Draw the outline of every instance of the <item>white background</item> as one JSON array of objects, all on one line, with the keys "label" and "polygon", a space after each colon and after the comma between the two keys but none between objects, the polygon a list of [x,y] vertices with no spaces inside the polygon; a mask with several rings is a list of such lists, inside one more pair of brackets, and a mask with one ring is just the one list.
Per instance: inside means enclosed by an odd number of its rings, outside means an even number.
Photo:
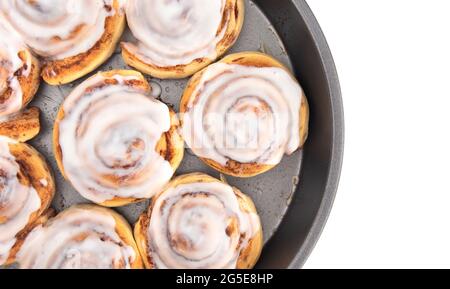
[{"label": "white background", "polygon": [[323,234],[305,267],[310,268],[423,268],[450,267],[450,92],[450,0],[308,0],[309,4],[317,17],[328,40],[335,59],[341,81],[346,117],[346,142],[344,164],[338,195],[331,216]]}]

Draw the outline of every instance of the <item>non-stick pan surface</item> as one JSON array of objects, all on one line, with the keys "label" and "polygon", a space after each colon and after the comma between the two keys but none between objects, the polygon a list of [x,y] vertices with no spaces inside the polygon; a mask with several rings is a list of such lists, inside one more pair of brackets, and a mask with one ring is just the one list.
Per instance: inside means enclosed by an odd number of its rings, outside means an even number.
[{"label": "non-stick pan surface", "polygon": [[[273,170],[260,176],[249,179],[227,178],[228,182],[251,196],[254,200],[262,220],[266,244],[258,268],[297,268],[302,266],[318,238],[331,208],[338,181],[342,159],[343,139],[343,114],[338,80],[331,55],[323,35],[307,4],[302,0],[246,0],[246,18],[243,32],[238,42],[230,52],[257,50],[270,54],[294,70],[308,97],[311,109],[310,135],[304,150],[284,158],[283,162]],[[87,203],[61,175],[56,165],[52,151],[51,136],[53,123],[58,109],[65,97],[85,78],[70,85],[54,87],[43,84],[35,100],[32,104],[42,109],[42,133],[31,143],[45,155],[53,168],[57,184],[57,194],[52,206],[58,211],[79,203]],[[159,80],[148,78],[152,83],[160,86],[162,91],[160,99],[178,111],[178,104],[187,80]],[[218,173],[206,166],[196,157],[188,151],[182,165],[176,174],[200,171],[219,177]],[[138,217],[148,206],[148,201],[117,209],[132,225]],[[100,70],[127,68],[123,62],[119,48],[114,55]],[[127,31],[123,38],[130,38],[131,34]]]}]

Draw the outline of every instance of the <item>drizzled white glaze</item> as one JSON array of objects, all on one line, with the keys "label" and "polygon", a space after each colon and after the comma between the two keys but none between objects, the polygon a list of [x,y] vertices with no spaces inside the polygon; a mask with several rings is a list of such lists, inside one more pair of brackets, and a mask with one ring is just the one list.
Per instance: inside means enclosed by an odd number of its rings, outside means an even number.
[{"label": "drizzled white glaze", "polygon": [[[224,11],[226,0],[187,0],[183,1],[171,0],[128,0],[126,7],[126,13],[129,26],[133,34],[138,40],[138,44],[124,43],[125,48],[144,62],[160,67],[168,67],[188,64],[199,58],[207,58],[212,60],[217,57],[216,46],[224,38],[229,20],[229,15]],[[226,16],[225,25],[221,27],[222,19]]]},{"label": "drizzled white glaze", "polygon": [[124,242],[116,232],[116,222],[113,216],[104,212],[75,207],[58,215],[55,219],[51,220],[46,224],[38,226],[28,235],[17,256],[17,260],[21,268],[50,269],[55,269],[59,268],[64,269],[91,269],[130,268],[136,257],[136,254],[133,248]]},{"label": "drizzled white glaze", "polygon": [[[223,183],[217,182],[182,184],[169,189],[159,196],[152,208],[151,216],[147,234],[152,260],[157,268],[205,269],[212,268],[224,268],[235,269],[240,252],[247,246],[249,241],[260,229],[259,217],[253,213],[248,213],[241,210],[237,197],[231,187]],[[229,226],[234,222],[237,227]]]},{"label": "drizzled white glaze", "polygon": [[39,180],[40,184],[44,187],[47,187],[48,185],[48,181],[45,179],[41,179]]},{"label": "drizzled white glaze", "polygon": [[39,209],[41,204],[41,200],[35,189],[30,185],[24,185],[19,181],[18,176],[20,170],[20,166],[16,161],[14,156],[10,153],[9,144],[15,141],[0,136],[0,265],[4,264],[8,257],[12,248],[16,242],[16,235],[22,231],[28,225],[31,215]]},{"label": "drizzled white glaze", "polygon": [[254,163],[270,165],[275,165],[279,163],[285,153],[290,154],[300,147],[300,109],[303,92],[297,81],[286,71],[280,68],[261,68],[221,63],[216,63],[206,69],[191,96],[187,111],[182,117],[183,123],[183,135],[186,142],[196,155],[213,160],[225,166],[230,159],[242,163]]},{"label": "drizzled white glaze", "polygon": [[80,54],[85,52],[92,48],[101,38],[104,33],[106,18],[120,11],[111,8],[114,0],[68,0],[64,1],[56,0],[2,0],[0,3],[0,12],[11,24],[14,28],[22,37],[25,43],[34,50],[37,54],[50,59],[62,59]]},{"label": "drizzled white glaze", "polygon": [[60,121],[59,136],[59,141],[62,153],[63,164],[66,175],[78,192],[88,199],[97,203],[101,203],[116,198],[149,198],[161,190],[164,185],[170,180],[174,172],[169,163],[156,152],[156,146],[164,133],[170,130],[171,122],[169,110],[166,105],[146,95],[147,92],[125,84],[125,80],[140,80],[135,77],[125,77],[118,75],[111,78],[117,80],[117,85],[109,84],[105,86],[105,79],[100,73],[79,85],[67,98],[63,106],[65,117]]},{"label": "drizzled white glaze", "polygon": [[22,69],[21,73],[24,77],[28,76],[31,70],[31,59],[29,58],[24,61],[19,57],[19,53],[27,48],[20,39],[20,38],[10,26],[8,22],[0,15],[0,95],[2,95],[6,92],[8,88],[11,88],[11,95],[7,100],[0,104],[0,117],[4,117],[16,113],[22,108],[23,92],[16,73]]},{"label": "drizzled white glaze", "polygon": [[156,82],[153,81],[149,83],[151,87],[151,96],[155,98],[157,98],[161,97],[162,93],[162,88],[160,84]]}]

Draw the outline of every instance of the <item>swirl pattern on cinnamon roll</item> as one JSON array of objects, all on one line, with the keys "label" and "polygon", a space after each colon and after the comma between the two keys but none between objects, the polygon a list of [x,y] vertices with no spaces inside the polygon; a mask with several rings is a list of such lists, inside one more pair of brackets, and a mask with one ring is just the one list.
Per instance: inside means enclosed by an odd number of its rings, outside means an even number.
[{"label": "swirl pattern on cinnamon roll", "polygon": [[187,144],[196,155],[200,157],[209,165],[226,174],[241,177],[249,177],[263,173],[279,164],[284,154],[291,154],[303,145],[307,137],[309,112],[307,101],[302,89],[296,80],[284,66],[272,58],[264,54],[253,52],[245,52],[231,55],[201,71],[192,78],[185,91],[181,101],[182,124],[183,136]]},{"label": "swirl pattern on cinnamon roll", "polygon": [[24,42],[37,54],[46,59],[43,74],[44,80],[51,84],[61,84],[70,82],[81,77],[95,69],[107,59],[112,54],[124,28],[125,22],[125,17],[122,6],[122,0],[69,0],[65,1],[53,0],[2,0],[0,4],[0,12],[20,35]]},{"label": "swirl pattern on cinnamon roll", "polygon": [[151,87],[140,73],[133,71],[110,71],[96,74],[81,84],[67,97],[58,114],[54,128],[54,143],[55,153],[59,167],[65,176],[82,196],[96,203],[106,206],[119,206],[150,198],[168,183],[183,157],[184,144],[178,132],[179,122],[175,114],[163,103],[151,97]]},{"label": "swirl pattern on cinnamon roll", "polygon": [[47,222],[34,228],[26,238],[17,256],[17,260],[21,268],[28,269],[136,269],[144,267],[133,238],[131,228],[124,218],[112,210],[91,205],[79,205],[66,210]]},{"label": "swirl pattern on cinnamon roll", "polygon": [[9,116],[18,112],[30,102],[34,96],[39,86],[40,70],[38,61],[30,52],[17,34],[5,19],[0,14],[0,119]]},{"label": "swirl pattern on cinnamon roll", "polygon": [[25,233],[48,208],[54,195],[55,188],[53,178],[46,163],[38,152],[28,145],[16,142],[5,137],[0,137],[0,265],[13,263],[15,260],[15,256],[23,240]]},{"label": "swirl pattern on cinnamon roll", "polygon": [[143,214],[135,225],[135,236],[137,244],[147,268],[214,269],[226,268],[231,269],[237,268],[242,269],[252,268],[258,260],[262,247],[262,230],[259,218],[252,200],[237,189],[207,175],[197,173],[178,177],[169,184],[164,191],[154,197],[147,213]]},{"label": "swirl pattern on cinnamon roll", "polygon": [[129,26],[133,34],[137,39],[137,43],[122,43],[123,57],[128,64],[143,72],[159,78],[183,78],[191,75],[214,61],[231,47],[237,39],[242,28],[244,17],[244,0],[215,0],[211,1],[199,0],[180,1],[172,0],[128,0],[126,6],[126,14]]}]

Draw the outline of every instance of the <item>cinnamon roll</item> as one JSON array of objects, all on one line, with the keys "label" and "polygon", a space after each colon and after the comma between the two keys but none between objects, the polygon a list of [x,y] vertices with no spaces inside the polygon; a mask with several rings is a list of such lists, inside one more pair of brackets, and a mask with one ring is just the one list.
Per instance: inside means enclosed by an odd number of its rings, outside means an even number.
[{"label": "cinnamon roll", "polygon": [[125,27],[125,18],[121,0],[68,0],[64,1],[54,0],[2,0],[0,4],[0,13],[18,33],[26,44],[37,54],[45,59],[42,74],[45,81],[52,85],[58,85],[68,83],[81,77],[94,70],[112,55]]},{"label": "cinnamon roll", "polygon": [[263,243],[261,224],[252,200],[237,189],[207,175],[197,173],[177,177],[159,194],[154,197],[148,211],[141,216],[135,226],[134,232],[136,241],[146,268],[213,269],[243,269],[252,268],[256,263],[260,255]]},{"label": "cinnamon roll", "polygon": [[212,65],[195,75],[190,81],[183,95],[181,102],[181,117],[183,136],[189,148],[207,164],[223,173],[239,177],[251,177],[265,172],[279,164],[284,154],[291,154],[302,147],[307,137],[309,113],[307,100],[298,82],[283,65],[268,55],[255,52],[245,52],[228,56],[218,63]]},{"label": "cinnamon roll", "polygon": [[[39,86],[40,78],[40,68],[38,60],[31,54],[29,50],[14,30],[4,18],[0,16],[0,118],[3,119],[6,117],[17,113],[31,101],[35,95]],[[1,6],[4,1],[0,1]]]},{"label": "cinnamon roll", "polygon": [[161,78],[183,78],[191,75],[213,62],[227,51],[236,41],[241,31],[244,19],[244,0],[215,0],[211,1],[197,0],[186,1],[166,0],[128,0],[126,6],[126,15],[129,26],[138,43],[122,43],[122,52],[125,62],[135,68],[154,77]]},{"label": "cinnamon roll", "polygon": [[40,112],[39,108],[35,107],[30,108],[22,111],[20,113],[14,114],[0,121],[0,135],[13,139],[20,142],[25,142],[32,139],[39,134],[40,130]]},{"label": "cinnamon roll", "polygon": [[54,128],[54,150],[59,168],[79,193],[87,199],[103,206],[115,207],[150,198],[168,183],[182,160],[184,151],[184,143],[178,132],[179,122],[175,113],[164,104],[150,96],[151,88],[146,80],[138,71],[118,71],[100,72],[79,85],[67,98],[58,113]]},{"label": "cinnamon roll", "polygon": [[17,260],[21,268],[28,269],[138,269],[143,268],[142,260],[138,252],[132,233],[131,228],[124,218],[112,210],[92,205],[78,205],[64,211],[45,223],[36,227],[29,233],[17,255]]},{"label": "cinnamon roll", "polygon": [[0,265],[10,264],[14,262],[18,251],[27,233],[38,220],[46,216],[46,212],[53,198],[55,190],[54,180],[48,166],[43,158],[37,151],[27,144],[17,142],[8,138],[1,136],[0,139]]}]

